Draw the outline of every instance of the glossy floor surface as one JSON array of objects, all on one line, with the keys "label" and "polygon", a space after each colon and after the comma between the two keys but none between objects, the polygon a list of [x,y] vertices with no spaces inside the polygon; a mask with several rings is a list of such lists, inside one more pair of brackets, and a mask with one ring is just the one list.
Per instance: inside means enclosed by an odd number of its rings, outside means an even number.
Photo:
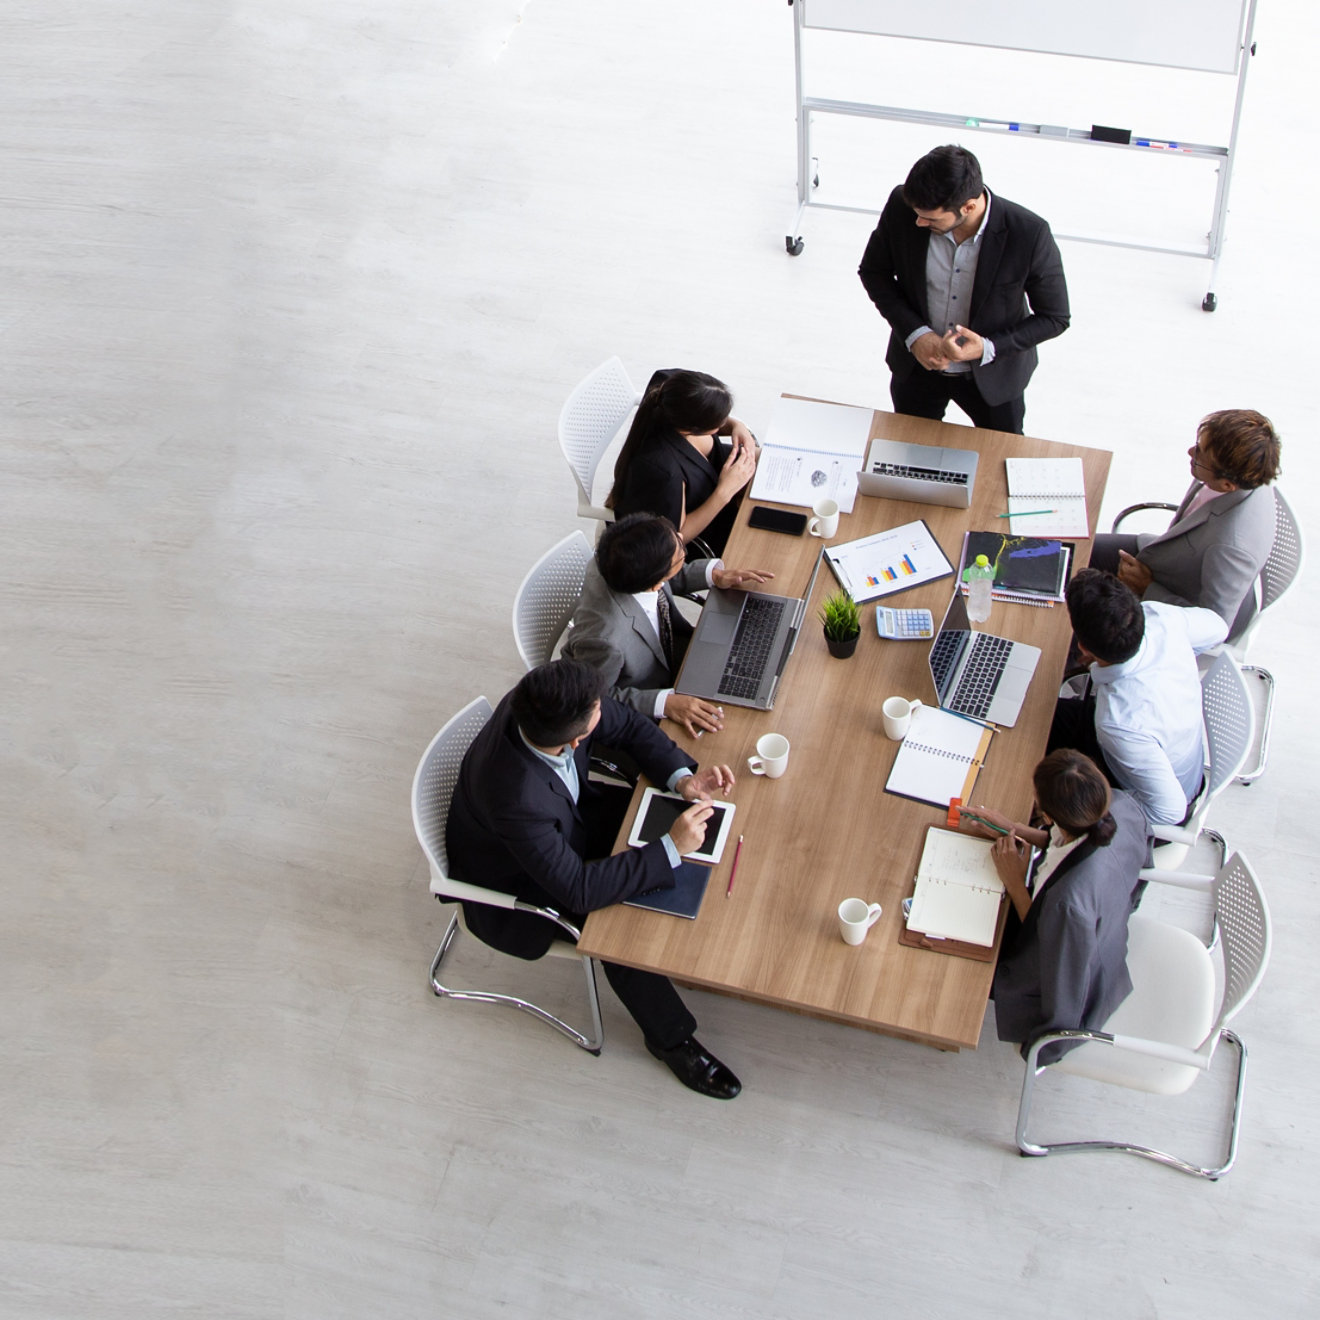
[{"label": "glossy floor surface", "polygon": [[[812,211],[801,258],[784,254],[794,189],[792,26],[787,7],[748,0],[605,6],[584,0],[73,4],[16,0],[0,24],[5,169],[0,206],[0,409],[6,516],[0,524],[0,853],[3,857],[0,1312],[7,1317],[391,1317],[1210,1316],[1315,1314],[1319,1202],[1311,1021],[1319,989],[1314,811],[1314,592],[1305,581],[1255,645],[1280,682],[1272,764],[1259,785],[1229,791],[1216,822],[1265,879],[1277,934],[1269,976],[1238,1024],[1253,1053],[1239,1168],[1213,1186],[1122,1156],[1020,1160],[1011,1142],[1021,1064],[987,1021],[980,1050],[957,1056],[696,992],[702,1037],[745,1082],[731,1105],[691,1096],[658,1066],[605,988],[606,1052],[591,1059],[522,1015],[434,1001],[424,971],[443,926],[408,819],[408,787],[419,753],[445,718],[479,692],[496,699],[520,673],[508,620],[514,589],[533,559],[576,524],[573,487],[554,440],[558,408],[577,378],[614,353],[640,383],[656,365],[698,365],[731,382],[740,415],[762,427],[780,390],[884,407],[883,326],[855,279],[868,216]],[[1263,5],[1216,314],[1202,314],[1203,261],[1066,243],[1074,328],[1043,348],[1026,420],[1032,433],[1117,451],[1104,520],[1132,499],[1180,496],[1196,420],[1215,407],[1260,407],[1285,435],[1285,490],[1315,528],[1313,150],[1301,118],[1318,33],[1312,5]],[[1047,155],[977,137],[992,186],[1048,215],[1079,211],[1108,226],[1195,232],[1206,216],[1129,153]],[[1043,1129],[1155,1134],[1211,1154],[1219,1078],[1170,1108],[1051,1081],[1038,1104]],[[526,990],[569,1013],[580,1007],[572,967],[512,964],[467,941],[454,954],[457,980]],[[939,136],[877,128],[849,185],[871,206]],[[892,45],[870,63],[877,101],[918,56]],[[1044,85],[1031,75],[966,109],[1010,114]],[[848,171],[822,152],[822,189]]]}]

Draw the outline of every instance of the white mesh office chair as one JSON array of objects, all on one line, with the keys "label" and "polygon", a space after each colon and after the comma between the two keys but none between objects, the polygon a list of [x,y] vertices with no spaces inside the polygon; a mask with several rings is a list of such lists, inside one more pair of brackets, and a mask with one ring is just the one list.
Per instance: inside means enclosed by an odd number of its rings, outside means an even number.
[{"label": "white mesh office chair", "polygon": [[586,569],[592,558],[592,548],[581,530],[570,534],[546,552],[529,571],[518,588],[513,605],[513,627],[517,649],[525,667],[529,670],[551,660],[555,645],[567,626],[581,593]]},{"label": "white mesh office chair", "polygon": [[1251,698],[1240,667],[1229,653],[1221,652],[1201,677],[1203,719],[1207,752],[1205,780],[1191,816],[1184,826],[1162,825],[1153,826],[1157,840],[1165,842],[1155,850],[1155,865],[1162,870],[1176,870],[1183,865],[1191,848],[1206,829],[1208,811],[1212,802],[1239,774],[1253,743],[1255,722]]},{"label": "white mesh office chair", "polygon": [[[1135,1154],[1212,1181],[1229,1172],[1236,1158],[1246,1070],[1246,1048],[1227,1024],[1254,994],[1268,961],[1271,935],[1269,913],[1258,882],[1245,860],[1235,853],[1213,877],[1149,871],[1142,874],[1151,880],[1207,890],[1212,894],[1220,939],[1223,988],[1217,999],[1214,954],[1188,931],[1136,914],[1129,923],[1128,965],[1134,989],[1100,1030],[1053,1031],[1034,1040],[1028,1052],[1016,1133],[1017,1144],[1022,1155],[1111,1150]],[[1043,1047],[1060,1040],[1085,1040],[1047,1070],[1170,1097],[1186,1093],[1201,1074],[1208,1073],[1221,1039],[1237,1048],[1237,1075],[1224,1160],[1208,1168],[1148,1147],[1118,1140],[1084,1140],[1045,1144],[1028,1139],[1028,1126],[1036,1081],[1047,1069],[1037,1061]]]},{"label": "white mesh office chair", "polygon": [[614,357],[601,364],[576,386],[561,410],[558,426],[559,444],[572,472],[578,488],[578,516],[612,522],[612,511],[593,504],[593,488],[600,459],[641,398],[618,357]]},{"label": "white mesh office chair", "polygon": [[[476,699],[446,722],[423,754],[412,784],[412,812],[417,837],[430,865],[430,889],[440,902],[456,905],[429,971],[430,986],[437,997],[506,1005],[531,1014],[562,1033],[582,1048],[598,1056],[604,1039],[593,960],[576,952],[579,930],[550,909],[541,908],[502,893],[449,877],[445,834],[448,812],[464,754],[493,711],[484,696]],[[536,914],[560,927],[566,937],[551,944],[547,956],[579,960],[584,970],[592,1034],[585,1035],[543,1008],[515,996],[446,987],[438,977],[460,926],[466,930],[460,900]]]}]

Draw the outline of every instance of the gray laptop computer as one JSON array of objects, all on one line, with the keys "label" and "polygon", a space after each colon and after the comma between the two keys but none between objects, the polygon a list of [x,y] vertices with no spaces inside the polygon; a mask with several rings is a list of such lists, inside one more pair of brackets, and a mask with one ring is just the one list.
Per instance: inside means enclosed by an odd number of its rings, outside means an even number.
[{"label": "gray laptop computer", "polygon": [[679,693],[730,704],[768,710],[772,708],[780,678],[796,644],[823,556],[821,549],[803,598],[791,598],[759,592],[710,589],[674,689]]},{"label": "gray laptop computer", "polygon": [[1038,648],[990,634],[972,631],[962,590],[956,589],[929,655],[929,666],[941,708],[1010,727],[1016,722],[1042,651]]},{"label": "gray laptop computer", "polygon": [[958,508],[970,507],[979,457],[977,452],[952,448],[927,446],[878,438],[872,441],[865,465],[858,473],[858,488],[862,495],[922,502]]}]

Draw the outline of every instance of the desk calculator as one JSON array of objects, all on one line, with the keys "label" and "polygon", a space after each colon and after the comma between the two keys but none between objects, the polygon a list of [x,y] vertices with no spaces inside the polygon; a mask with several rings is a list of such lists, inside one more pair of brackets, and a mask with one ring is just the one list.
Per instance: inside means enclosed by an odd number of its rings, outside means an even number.
[{"label": "desk calculator", "polygon": [[879,637],[893,640],[928,640],[934,636],[933,619],[930,609],[897,609],[877,607],[875,615]]}]

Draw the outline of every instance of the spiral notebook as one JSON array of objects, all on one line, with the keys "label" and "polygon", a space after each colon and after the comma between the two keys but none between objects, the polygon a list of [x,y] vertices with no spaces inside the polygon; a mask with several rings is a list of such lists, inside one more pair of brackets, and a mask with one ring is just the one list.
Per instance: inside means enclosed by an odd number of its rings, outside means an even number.
[{"label": "spiral notebook", "polygon": [[990,745],[993,729],[979,721],[957,715],[934,706],[922,705],[913,710],[909,731],[900,747],[885,788],[887,792],[947,808],[952,797],[968,801]]},{"label": "spiral notebook", "polygon": [[1004,888],[990,857],[990,841],[932,826],[928,831],[918,871],[907,927],[926,935],[988,947],[994,942]]},{"label": "spiral notebook", "polygon": [[1019,458],[1006,458],[1009,523],[1012,534],[1042,537],[1088,537],[1090,533],[1086,500],[1084,468],[1080,457],[1060,458]]}]

